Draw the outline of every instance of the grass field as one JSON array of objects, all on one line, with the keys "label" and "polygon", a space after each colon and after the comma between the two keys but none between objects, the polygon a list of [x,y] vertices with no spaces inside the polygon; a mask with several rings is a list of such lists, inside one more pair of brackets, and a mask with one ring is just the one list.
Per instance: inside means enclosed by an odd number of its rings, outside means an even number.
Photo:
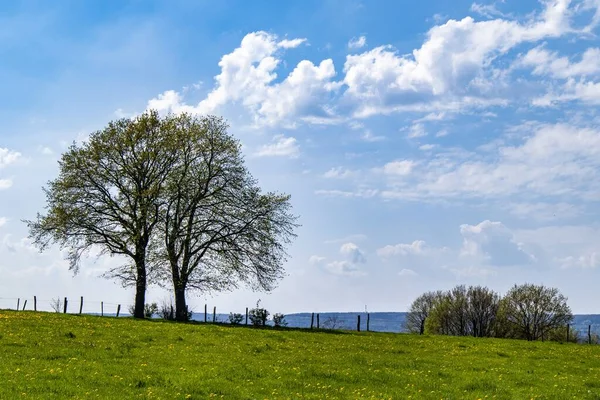
[{"label": "grass field", "polygon": [[178,324],[160,321],[137,321],[129,319],[27,312],[0,311],[0,399],[39,398],[92,398],[195,399],[216,398],[239,399],[285,399],[289,398],[336,399],[372,398],[379,399],[482,399],[486,398],[509,399],[552,398],[600,399],[600,346],[547,343],[530,343],[522,341],[442,337],[424,337],[396,334],[343,332],[338,333],[261,329],[212,325]]}]

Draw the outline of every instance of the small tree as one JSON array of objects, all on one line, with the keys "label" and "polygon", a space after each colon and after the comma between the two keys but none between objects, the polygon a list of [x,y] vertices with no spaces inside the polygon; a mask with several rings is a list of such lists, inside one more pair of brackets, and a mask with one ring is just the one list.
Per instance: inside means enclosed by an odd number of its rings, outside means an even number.
[{"label": "small tree", "polygon": [[280,313],[275,313],[272,318],[273,319],[273,323],[275,327],[284,327],[288,325],[288,324],[285,320],[285,315]]},{"label": "small tree", "polygon": [[53,309],[55,313],[61,313],[63,310],[63,302],[60,298],[56,298],[51,300],[50,303],[51,308]]},{"label": "small tree", "polygon": [[238,313],[230,313],[229,316],[229,320],[230,324],[234,325],[238,325],[241,324],[244,318],[242,314]]},{"label": "small tree", "polygon": [[500,314],[503,319],[502,323],[508,325],[509,334],[516,338],[526,339],[530,341],[548,337],[551,332],[564,328],[563,332],[566,332],[566,326],[571,323],[573,316],[570,308],[567,304],[567,298],[560,293],[557,288],[549,288],[542,285],[525,284],[520,286],[514,285],[500,303]]},{"label": "small tree", "polygon": [[425,331],[425,322],[434,306],[436,301],[442,296],[441,292],[427,292],[418,297],[412,303],[406,316],[405,325],[406,330],[411,333],[416,333],[423,334]]},{"label": "small tree", "polygon": [[260,300],[257,300],[256,308],[249,310],[249,317],[251,321],[254,326],[265,326],[268,318],[270,314],[265,308],[260,308]]},{"label": "small tree", "polygon": [[322,325],[324,329],[329,329],[333,330],[344,329],[345,327],[344,321],[336,315],[332,316],[330,316],[324,321]]},{"label": "small tree", "polygon": [[470,286],[467,292],[468,304],[468,319],[471,325],[470,329],[473,336],[478,337],[489,337],[493,335],[496,321],[500,298],[498,294],[488,288],[480,286]]}]

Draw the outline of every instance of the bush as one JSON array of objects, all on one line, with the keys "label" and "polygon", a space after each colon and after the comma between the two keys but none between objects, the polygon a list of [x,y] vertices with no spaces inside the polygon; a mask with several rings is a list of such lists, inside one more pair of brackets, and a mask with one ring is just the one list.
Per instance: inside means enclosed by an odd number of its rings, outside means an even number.
[{"label": "bush", "polygon": [[244,318],[242,314],[236,313],[230,313],[229,316],[229,320],[230,324],[235,325],[240,325],[242,322]]},{"label": "bush", "polygon": [[249,318],[254,326],[266,326],[266,323],[268,318],[270,314],[266,309],[260,307],[260,301],[259,299],[256,305],[256,308],[250,310],[249,314]]},{"label": "bush", "polygon": [[273,322],[275,327],[284,327],[288,325],[288,324],[285,320],[285,315],[280,313],[275,313],[273,316]]},{"label": "bush", "polygon": [[[152,303],[150,304],[145,304],[144,309],[144,317],[147,318],[151,318],[158,313],[158,307],[157,303]],[[128,308],[128,310],[130,315],[134,315],[135,310],[135,306],[131,304]]]}]

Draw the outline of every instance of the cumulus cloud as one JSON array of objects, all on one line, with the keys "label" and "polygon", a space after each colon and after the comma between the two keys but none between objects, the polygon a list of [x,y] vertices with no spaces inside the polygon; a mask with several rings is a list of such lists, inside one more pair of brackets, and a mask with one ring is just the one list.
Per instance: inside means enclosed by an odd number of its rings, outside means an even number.
[{"label": "cumulus cloud", "polygon": [[429,30],[427,38],[420,48],[413,50],[412,55],[400,55],[392,46],[380,46],[360,54],[348,55],[344,66],[346,90],[345,96],[357,103],[356,116],[364,117],[373,114],[393,112],[399,110],[423,110],[427,108],[442,108],[448,105],[449,101],[436,103],[436,99],[458,100],[458,108],[479,103],[485,98],[489,101],[493,97],[494,81],[498,80],[498,70],[492,67],[494,61],[522,43],[534,43],[547,38],[558,37],[575,30],[571,25],[571,17],[579,10],[574,7],[569,8],[570,0],[543,1],[544,8],[540,13],[524,22],[520,22],[495,12],[496,19],[477,21],[468,16],[460,20],[450,20]]},{"label": "cumulus cloud", "polygon": [[0,148],[0,169],[4,168],[14,163],[21,158],[21,153],[7,149],[8,148]]},{"label": "cumulus cloud", "polygon": [[344,256],[348,258],[353,264],[362,264],[366,263],[366,258],[364,252],[355,244],[351,242],[342,244],[340,248],[340,253]]},{"label": "cumulus cloud", "polygon": [[280,51],[294,48],[304,43],[306,39],[287,39],[278,41],[277,36],[262,31],[247,34],[242,40],[240,46],[230,53],[223,56],[218,64],[222,71],[215,77],[215,87],[201,102],[194,106],[185,104],[181,94],[172,90],[164,92],[148,102],[148,107],[162,111],[199,113],[203,114],[212,113],[230,103],[239,102],[252,114],[257,124],[275,125],[286,122],[293,125],[292,119],[312,118],[311,121],[325,121],[333,116],[330,109],[320,103],[319,99],[327,98],[328,94],[340,86],[331,80],[336,74],[332,59],[323,60],[317,65],[307,60],[300,61],[289,75],[281,82],[273,83],[277,76],[276,71],[281,62]]},{"label": "cumulus cloud", "polygon": [[460,253],[460,257],[479,260],[486,264],[496,266],[508,266],[525,265],[535,261],[535,257],[527,253],[523,249],[523,244],[516,242],[514,235],[505,225],[500,222],[495,222],[487,220],[475,225],[464,224],[460,226],[460,232],[463,238],[463,244]]},{"label": "cumulus cloud", "polygon": [[261,146],[256,152],[255,155],[259,157],[285,157],[294,158],[298,157],[300,151],[298,146],[297,141],[294,137],[286,137],[282,135],[278,135],[273,138],[272,143]]}]

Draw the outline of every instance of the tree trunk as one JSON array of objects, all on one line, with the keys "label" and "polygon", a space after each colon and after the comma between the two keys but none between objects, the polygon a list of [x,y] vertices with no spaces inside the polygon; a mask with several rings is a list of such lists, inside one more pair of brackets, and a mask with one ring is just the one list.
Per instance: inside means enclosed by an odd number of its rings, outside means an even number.
[{"label": "tree trunk", "polygon": [[188,310],[186,302],[185,291],[185,285],[181,284],[178,285],[176,284],[174,289],[175,293],[176,318],[177,321],[188,321]]},{"label": "tree trunk", "polygon": [[144,312],[145,304],[145,297],[147,285],[146,269],[145,264],[145,259],[141,258],[138,260],[136,260],[136,267],[137,271],[136,286],[135,302],[134,311],[134,318],[145,318]]}]

